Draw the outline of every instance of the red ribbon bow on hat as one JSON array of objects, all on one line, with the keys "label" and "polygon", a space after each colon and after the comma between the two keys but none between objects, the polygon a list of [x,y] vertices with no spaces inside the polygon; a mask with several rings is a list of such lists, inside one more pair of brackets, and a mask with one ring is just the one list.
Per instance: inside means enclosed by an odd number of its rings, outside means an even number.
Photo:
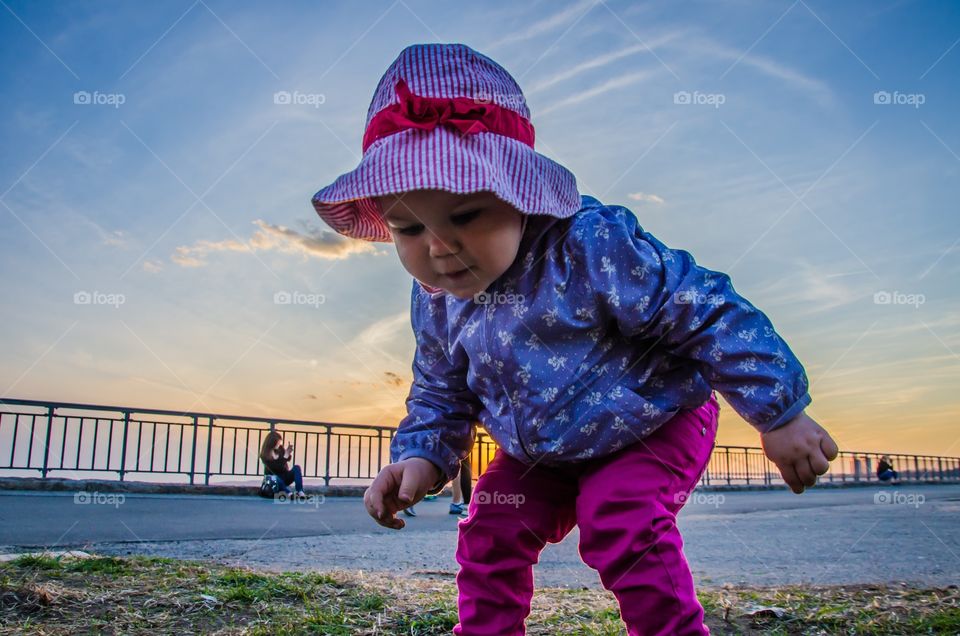
[{"label": "red ribbon bow on hat", "polygon": [[429,131],[441,125],[457,128],[463,136],[482,132],[491,132],[515,139],[529,146],[534,147],[535,132],[533,125],[520,114],[492,102],[485,102],[463,97],[449,98],[437,98],[415,95],[409,89],[403,78],[397,81],[396,92],[400,102],[383,109],[375,115],[367,127],[363,140],[363,151],[380,138],[413,128]]}]

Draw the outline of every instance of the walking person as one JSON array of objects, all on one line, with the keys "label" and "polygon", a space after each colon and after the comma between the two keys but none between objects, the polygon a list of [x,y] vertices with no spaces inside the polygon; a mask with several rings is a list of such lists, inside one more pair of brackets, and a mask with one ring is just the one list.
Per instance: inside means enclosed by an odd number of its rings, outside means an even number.
[{"label": "walking person", "polygon": [[468,516],[468,508],[472,493],[472,480],[471,467],[469,457],[460,462],[460,470],[457,476],[452,482],[452,502],[449,508],[449,514],[464,517]]}]

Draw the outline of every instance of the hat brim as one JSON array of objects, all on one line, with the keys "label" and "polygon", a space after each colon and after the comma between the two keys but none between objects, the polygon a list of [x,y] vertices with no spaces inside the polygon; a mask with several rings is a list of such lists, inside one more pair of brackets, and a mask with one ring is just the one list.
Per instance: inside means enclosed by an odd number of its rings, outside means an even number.
[{"label": "hat brim", "polygon": [[332,229],[347,237],[369,241],[392,242],[392,237],[382,217],[382,211],[373,197],[424,189],[436,189],[458,194],[490,191],[525,214],[544,215],[566,218],[576,213],[582,205],[574,175],[560,164],[540,154],[522,142],[489,131],[462,136],[458,131],[439,126],[432,130],[409,129],[380,139],[368,148],[358,166],[315,194],[311,200],[316,212]]}]

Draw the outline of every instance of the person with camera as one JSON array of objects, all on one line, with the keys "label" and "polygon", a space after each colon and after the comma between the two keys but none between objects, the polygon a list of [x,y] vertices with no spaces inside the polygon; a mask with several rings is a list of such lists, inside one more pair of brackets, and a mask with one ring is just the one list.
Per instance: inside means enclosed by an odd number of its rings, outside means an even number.
[{"label": "person with camera", "polygon": [[284,448],[281,434],[272,430],[266,437],[261,447],[260,458],[268,474],[273,474],[279,478],[285,493],[290,494],[289,484],[295,484],[297,497],[304,497],[302,471],[300,465],[293,465],[292,470],[288,467],[293,455],[294,447],[291,442]]},{"label": "person with camera", "polygon": [[876,472],[878,479],[882,482],[889,482],[895,485],[900,484],[899,472],[893,469],[892,463],[888,455],[883,455],[878,464]]}]

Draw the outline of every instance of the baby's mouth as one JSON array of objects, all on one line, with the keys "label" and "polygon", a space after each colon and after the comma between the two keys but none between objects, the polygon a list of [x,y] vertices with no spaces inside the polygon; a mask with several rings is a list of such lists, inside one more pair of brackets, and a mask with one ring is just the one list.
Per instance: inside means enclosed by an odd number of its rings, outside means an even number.
[{"label": "baby's mouth", "polygon": [[452,281],[460,281],[465,279],[469,275],[472,268],[468,267],[455,272],[447,273],[441,273],[440,276],[445,279]]}]

